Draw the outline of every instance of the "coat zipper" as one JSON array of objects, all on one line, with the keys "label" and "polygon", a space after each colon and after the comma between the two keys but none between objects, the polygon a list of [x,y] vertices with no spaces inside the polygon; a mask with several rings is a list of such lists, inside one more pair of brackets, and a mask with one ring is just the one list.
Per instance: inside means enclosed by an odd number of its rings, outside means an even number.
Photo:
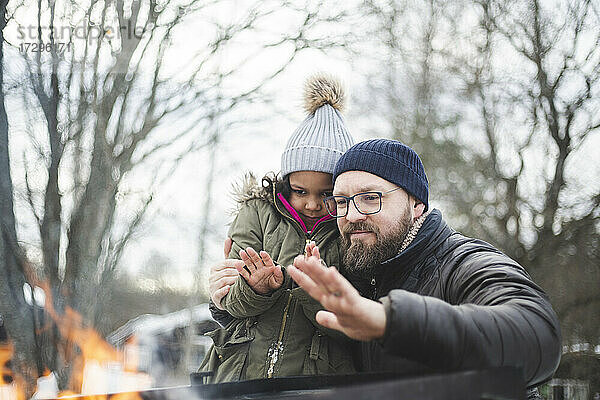
[{"label": "coat zipper", "polygon": [[278,360],[280,353],[283,349],[282,342],[284,334],[288,312],[292,297],[292,294],[290,290],[287,302],[283,314],[282,322],[279,334],[278,339],[274,346],[270,352],[270,356],[269,367],[267,374],[267,378],[272,378],[274,373],[274,369],[275,365]]},{"label": "coat zipper", "polygon": [[[267,378],[272,378],[274,373],[275,364],[277,363],[280,353],[283,349],[282,342],[285,330],[286,323],[290,305],[292,299],[292,295],[291,291],[290,291],[286,305],[284,309],[280,330],[277,342],[274,345],[269,352],[269,367],[267,373]],[[275,206],[279,213],[290,220],[300,228],[302,228],[295,219],[287,215],[281,211],[277,205],[277,200],[275,195],[275,191],[273,191],[273,201]],[[306,240],[305,244],[311,243],[310,236],[313,236],[320,227],[320,226],[309,234],[303,232],[306,236]]]},{"label": "coat zipper", "polygon": [[[291,221],[302,231],[302,228],[298,222],[293,218],[281,211],[277,204],[277,198],[275,193],[273,190],[273,204],[279,213]],[[312,231],[311,230],[309,235],[309,233],[301,232],[307,236],[307,241],[308,243],[310,237],[315,235],[318,230],[323,226],[324,222],[328,222],[324,220],[322,224],[321,222],[317,227],[317,228]]]},{"label": "coat zipper", "polygon": [[373,276],[370,283],[372,287],[373,291],[372,299],[375,300],[376,300],[377,296],[377,292],[376,281],[375,276]]}]

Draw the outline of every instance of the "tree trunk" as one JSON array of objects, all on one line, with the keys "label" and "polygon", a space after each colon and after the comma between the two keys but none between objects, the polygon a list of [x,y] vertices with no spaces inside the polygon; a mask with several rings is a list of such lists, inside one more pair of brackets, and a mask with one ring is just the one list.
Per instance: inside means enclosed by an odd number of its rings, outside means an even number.
[{"label": "tree trunk", "polygon": [[[93,322],[95,304],[102,301],[102,293],[97,286],[99,258],[102,250],[102,246],[114,214],[116,203],[117,181],[114,176],[116,172],[110,148],[104,139],[104,134],[96,134],[94,141],[94,151],[92,156],[90,177],[81,201],[78,205],[70,224],[69,241],[66,256],[66,270],[63,284],[66,294],[68,305],[80,312],[87,324]],[[105,129],[105,121],[100,121],[98,129]]]},{"label": "tree trunk", "polygon": [[36,342],[32,307],[27,304],[24,297],[23,285],[27,282],[24,271],[26,264],[18,245],[13,204],[13,188],[10,170],[10,161],[8,143],[8,120],[5,107],[3,72],[3,30],[6,24],[6,5],[4,1],[0,6],[0,277],[0,300],[0,311],[5,321],[8,334],[10,339],[15,345],[15,353],[12,360],[14,370],[25,379],[26,387],[30,393],[34,387],[36,377],[41,371],[40,359],[36,356]]}]

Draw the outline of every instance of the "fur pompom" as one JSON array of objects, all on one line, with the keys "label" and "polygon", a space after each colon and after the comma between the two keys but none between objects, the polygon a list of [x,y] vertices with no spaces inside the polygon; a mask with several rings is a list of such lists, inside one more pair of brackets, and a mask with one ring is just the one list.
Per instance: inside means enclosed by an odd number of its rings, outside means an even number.
[{"label": "fur pompom", "polygon": [[345,105],[345,94],[344,89],[340,81],[329,75],[321,73],[311,77],[306,81],[304,89],[304,108],[308,114],[312,114],[319,108],[325,104],[329,104],[340,112],[343,112]]}]

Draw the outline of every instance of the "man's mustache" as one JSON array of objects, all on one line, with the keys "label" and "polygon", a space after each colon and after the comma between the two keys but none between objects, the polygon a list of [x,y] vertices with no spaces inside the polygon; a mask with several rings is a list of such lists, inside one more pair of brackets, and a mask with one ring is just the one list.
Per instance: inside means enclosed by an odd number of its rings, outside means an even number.
[{"label": "man's mustache", "polygon": [[355,223],[349,223],[344,226],[341,232],[347,239],[351,231],[371,231],[377,235],[375,236],[379,236],[379,231],[378,227],[374,225],[367,222],[362,221]]}]

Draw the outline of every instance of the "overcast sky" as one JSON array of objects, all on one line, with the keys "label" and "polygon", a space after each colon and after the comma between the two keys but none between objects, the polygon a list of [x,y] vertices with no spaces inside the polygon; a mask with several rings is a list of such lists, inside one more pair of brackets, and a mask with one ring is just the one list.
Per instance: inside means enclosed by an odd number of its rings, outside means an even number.
[{"label": "overcast sky", "polygon": [[[381,131],[362,115],[361,110],[353,106],[363,79],[362,71],[354,70],[349,60],[333,51],[326,55],[319,51],[308,50],[302,52],[267,88],[264,95],[272,97],[273,108],[259,112],[270,116],[259,123],[240,124],[235,130],[222,135],[223,139],[215,155],[217,162],[215,185],[212,194],[210,220],[215,233],[210,235],[205,261],[210,265],[222,257],[222,240],[226,237],[227,223],[232,220],[229,211],[235,207],[230,193],[232,184],[241,178],[245,171],[252,171],[259,179],[268,171],[278,171],[281,153],[289,136],[306,115],[302,110],[301,98],[303,81],[312,73],[324,71],[340,77],[349,91],[350,105],[345,114],[349,129],[357,141],[379,135]],[[203,202],[206,196],[207,168],[210,158],[208,152],[200,151],[185,158],[154,198],[145,224],[129,245],[122,262],[124,269],[134,274],[140,270],[153,252],[167,257],[175,270],[171,275],[176,286],[191,285],[191,277],[199,264],[198,244],[203,212]],[[569,172],[590,183],[589,188],[591,192],[600,190],[600,165],[598,161],[599,135],[595,135],[588,146],[575,158],[568,161],[574,165]],[[12,158],[15,169],[14,179],[17,185],[22,184],[22,176],[19,172],[22,149],[21,143],[28,128],[19,118],[24,106],[21,102],[14,100],[7,105],[11,124]],[[174,71],[184,65],[190,44],[202,35],[201,25],[190,19],[174,39],[174,47],[168,58]],[[244,73],[237,78],[240,86],[248,83],[256,75],[268,70],[280,54],[270,54],[245,67]],[[20,232],[31,232],[20,237],[34,237],[32,218],[19,208]],[[145,170],[139,170],[127,179],[143,186]],[[20,32],[12,25],[6,29],[7,39],[14,41]],[[218,11],[225,18],[229,18],[236,8]],[[44,184],[45,174],[40,174],[31,178]],[[41,125],[32,127],[43,136],[45,128]],[[370,60],[362,60],[362,64],[368,64]],[[9,62],[18,63],[14,58]]]}]

